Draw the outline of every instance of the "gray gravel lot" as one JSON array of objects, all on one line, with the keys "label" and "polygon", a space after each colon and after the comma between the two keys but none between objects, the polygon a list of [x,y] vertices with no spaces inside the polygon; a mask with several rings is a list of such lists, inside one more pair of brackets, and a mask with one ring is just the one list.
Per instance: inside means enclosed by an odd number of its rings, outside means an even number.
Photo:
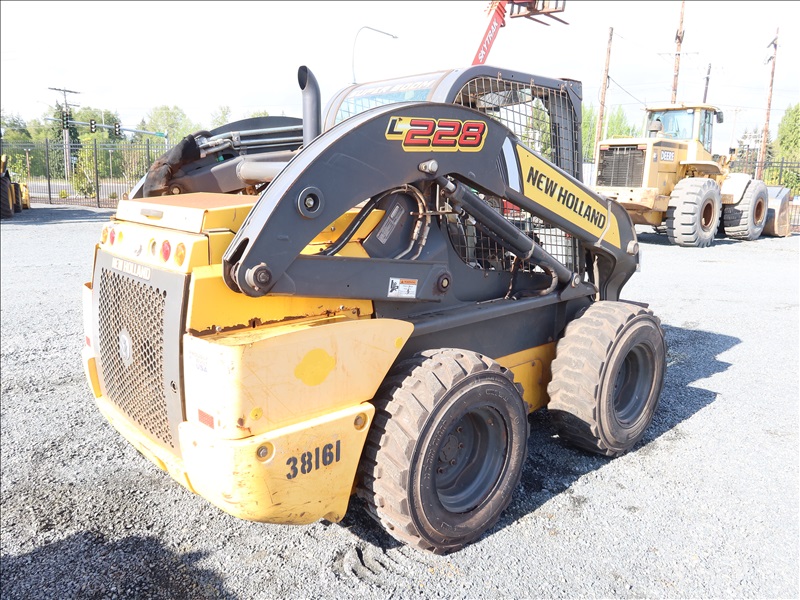
[{"label": "gray gravel lot", "polygon": [[624,290],[626,298],[649,303],[665,326],[669,350],[666,382],[653,425],[634,451],[615,460],[598,457],[561,445],[545,413],[532,414],[528,461],[516,497],[497,525],[476,543],[449,557],[430,556],[397,544],[367,517],[355,499],[343,523],[282,526],[245,522],[225,514],[178,485],[124,442],[97,412],[84,377],[80,356],[83,339],[80,287],[90,275],[93,245],[110,210],[37,205],[2,222],[1,438],[2,462],[0,513],[2,598],[216,598],[259,599],[290,598],[798,598],[799,431],[800,235],[746,243],[720,239],[709,249],[668,247],[665,238],[641,229],[643,266]]}]

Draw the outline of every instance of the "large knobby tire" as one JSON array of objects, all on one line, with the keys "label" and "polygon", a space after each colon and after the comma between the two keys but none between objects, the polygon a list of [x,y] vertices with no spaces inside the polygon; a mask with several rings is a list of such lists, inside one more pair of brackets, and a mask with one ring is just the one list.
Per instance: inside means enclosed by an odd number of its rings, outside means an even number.
[{"label": "large knobby tire", "polygon": [[23,206],[21,190],[19,183],[13,183],[11,184],[14,194],[14,198],[13,209],[15,213],[21,213],[23,210]]},{"label": "large knobby tire", "polygon": [[548,408],[561,438],[581,448],[608,456],[618,456],[630,450],[642,437],[651,422],[659,400],[666,369],[666,344],[659,319],[649,309],[623,302],[600,301],[590,306],[583,315],[571,322],[557,345],[556,356],[552,364],[552,379],[548,387],[550,399]]},{"label": "large knobby tire", "polygon": [[715,180],[706,178],[688,178],[679,181],[671,193],[665,221],[667,235],[670,243],[686,247],[706,247],[712,244],[718,230],[722,208],[720,187]]},{"label": "large knobby tire", "polygon": [[527,406],[511,372],[487,357],[465,350],[439,349],[424,352],[398,364],[381,387],[373,401],[376,411],[359,469],[357,493],[364,500],[368,512],[397,540],[423,550],[444,554],[460,549],[478,538],[495,523],[508,505],[519,482],[526,457],[529,430]]},{"label": "large knobby tire", "polygon": [[13,217],[14,213],[14,209],[10,190],[11,184],[9,177],[0,177],[0,218],[4,219]]},{"label": "large knobby tire", "polygon": [[768,190],[766,184],[760,180],[752,180],[749,184],[741,201],[735,205],[726,205],[723,212],[724,228],[727,236],[735,239],[752,241],[758,239],[761,235],[766,223],[768,212]]}]

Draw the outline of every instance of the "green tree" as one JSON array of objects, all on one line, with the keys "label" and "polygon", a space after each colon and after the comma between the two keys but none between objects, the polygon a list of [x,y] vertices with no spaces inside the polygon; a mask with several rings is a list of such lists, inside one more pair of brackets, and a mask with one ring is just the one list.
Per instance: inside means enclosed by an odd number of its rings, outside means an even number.
[{"label": "green tree", "polygon": [[[130,139],[131,144],[136,144],[145,143],[146,135],[138,132],[132,132],[129,139]],[[141,119],[137,126],[134,128],[143,131],[147,130],[147,124],[145,119]]]},{"label": "green tree", "polygon": [[267,117],[270,116],[268,111],[264,110],[259,110],[261,111],[256,111],[250,114],[249,114],[247,118],[263,117]]},{"label": "green tree", "polygon": [[9,115],[0,111],[0,128],[2,131],[2,138],[3,144],[13,144],[18,151],[12,152],[8,151],[4,148],[3,152],[8,155],[8,169],[16,176],[23,176],[27,174],[27,166],[26,155],[24,151],[18,150],[21,144],[26,144],[32,142],[31,136],[23,119],[17,115]]},{"label": "green tree", "polygon": [[613,108],[606,116],[607,122],[607,133],[604,137],[610,138],[615,137],[637,137],[641,136],[640,128],[629,123],[626,115],[622,107],[618,105]]},{"label": "green tree", "polygon": [[88,123],[93,120],[97,123],[96,132],[92,134],[89,125],[84,125],[78,126],[78,131],[82,142],[89,140],[96,140],[99,142],[105,143],[116,140],[113,134],[113,129],[104,127],[103,125],[110,126],[119,121],[119,116],[115,113],[107,110],[88,107],[84,107],[75,111],[73,116],[75,120]]},{"label": "green tree", "polygon": [[583,106],[582,137],[583,160],[586,162],[594,162],[594,153],[595,151],[594,144],[596,132],[597,114],[593,105]]},{"label": "green tree", "polygon": [[213,112],[212,114],[211,129],[216,128],[231,122],[231,110],[229,106],[220,106],[217,111]]},{"label": "green tree", "polygon": [[72,179],[72,184],[77,193],[85,197],[89,197],[94,196],[95,192],[94,150],[93,146],[85,145],[75,152],[77,158],[73,172]]},{"label": "green tree", "polygon": [[10,143],[21,142],[30,142],[32,138],[25,122],[19,115],[14,114],[8,115],[0,109],[0,129],[2,129],[2,135],[4,142]]},{"label": "green tree", "polygon": [[50,129],[48,122],[37,119],[32,119],[31,121],[27,122],[26,127],[30,134],[33,142],[38,143],[43,143],[46,139],[50,139],[49,135]]},{"label": "green tree", "polygon": [[542,101],[538,98],[533,100],[533,109],[521,134],[520,139],[524,145],[548,158],[551,158],[552,147],[550,117]]},{"label": "green tree", "polygon": [[790,162],[796,162],[800,161],[800,103],[788,107],[778,126],[777,139],[775,143],[775,155],[777,159],[784,159]]},{"label": "green tree", "polygon": [[171,107],[164,105],[153,108],[146,116],[144,130],[156,132],[163,132],[167,134],[171,145],[175,144],[184,137],[202,129],[202,127],[192,122],[182,110],[176,106]]}]

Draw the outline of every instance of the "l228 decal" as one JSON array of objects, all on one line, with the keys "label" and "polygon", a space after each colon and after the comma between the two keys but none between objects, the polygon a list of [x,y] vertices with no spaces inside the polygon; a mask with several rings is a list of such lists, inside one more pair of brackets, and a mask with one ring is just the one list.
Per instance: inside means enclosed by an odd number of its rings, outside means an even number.
[{"label": "l228 decal", "polygon": [[407,152],[458,152],[479,152],[483,147],[487,130],[487,125],[484,121],[474,120],[461,121],[454,119],[439,119],[393,116],[389,119],[385,136],[387,140],[401,141],[403,150]]}]

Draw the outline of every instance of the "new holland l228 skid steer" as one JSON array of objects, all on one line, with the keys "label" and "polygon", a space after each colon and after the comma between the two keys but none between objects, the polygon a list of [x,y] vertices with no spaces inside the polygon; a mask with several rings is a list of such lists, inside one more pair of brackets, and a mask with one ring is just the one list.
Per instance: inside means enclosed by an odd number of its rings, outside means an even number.
[{"label": "new holland l228 skid steer", "polygon": [[623,454],[640,441],[656,410],[665,372],[665,342],[659,319],[644,305],[620,300],[621,289],[638,268],[639,249],[631,219],[621,206],[594,193],[581,182],[581,83],[479,66],[348,87],[330,101],[323,117],[316,80],[305,66],[298,71],[305,116],[251,119],[189,136],[158,160],[104,228],[95,251],[93,277],[84,287],[86,343],[83,354],[87,379],[103,416],[142,453],[179,482],[230,514],[253,521],[293,524],[341,520],[354,494],[393,537],[424,550],[447,554],[477,539],[496,522],[518,485],[526,457],[530,411],[548,409],[562,439],[607,457]]}]

